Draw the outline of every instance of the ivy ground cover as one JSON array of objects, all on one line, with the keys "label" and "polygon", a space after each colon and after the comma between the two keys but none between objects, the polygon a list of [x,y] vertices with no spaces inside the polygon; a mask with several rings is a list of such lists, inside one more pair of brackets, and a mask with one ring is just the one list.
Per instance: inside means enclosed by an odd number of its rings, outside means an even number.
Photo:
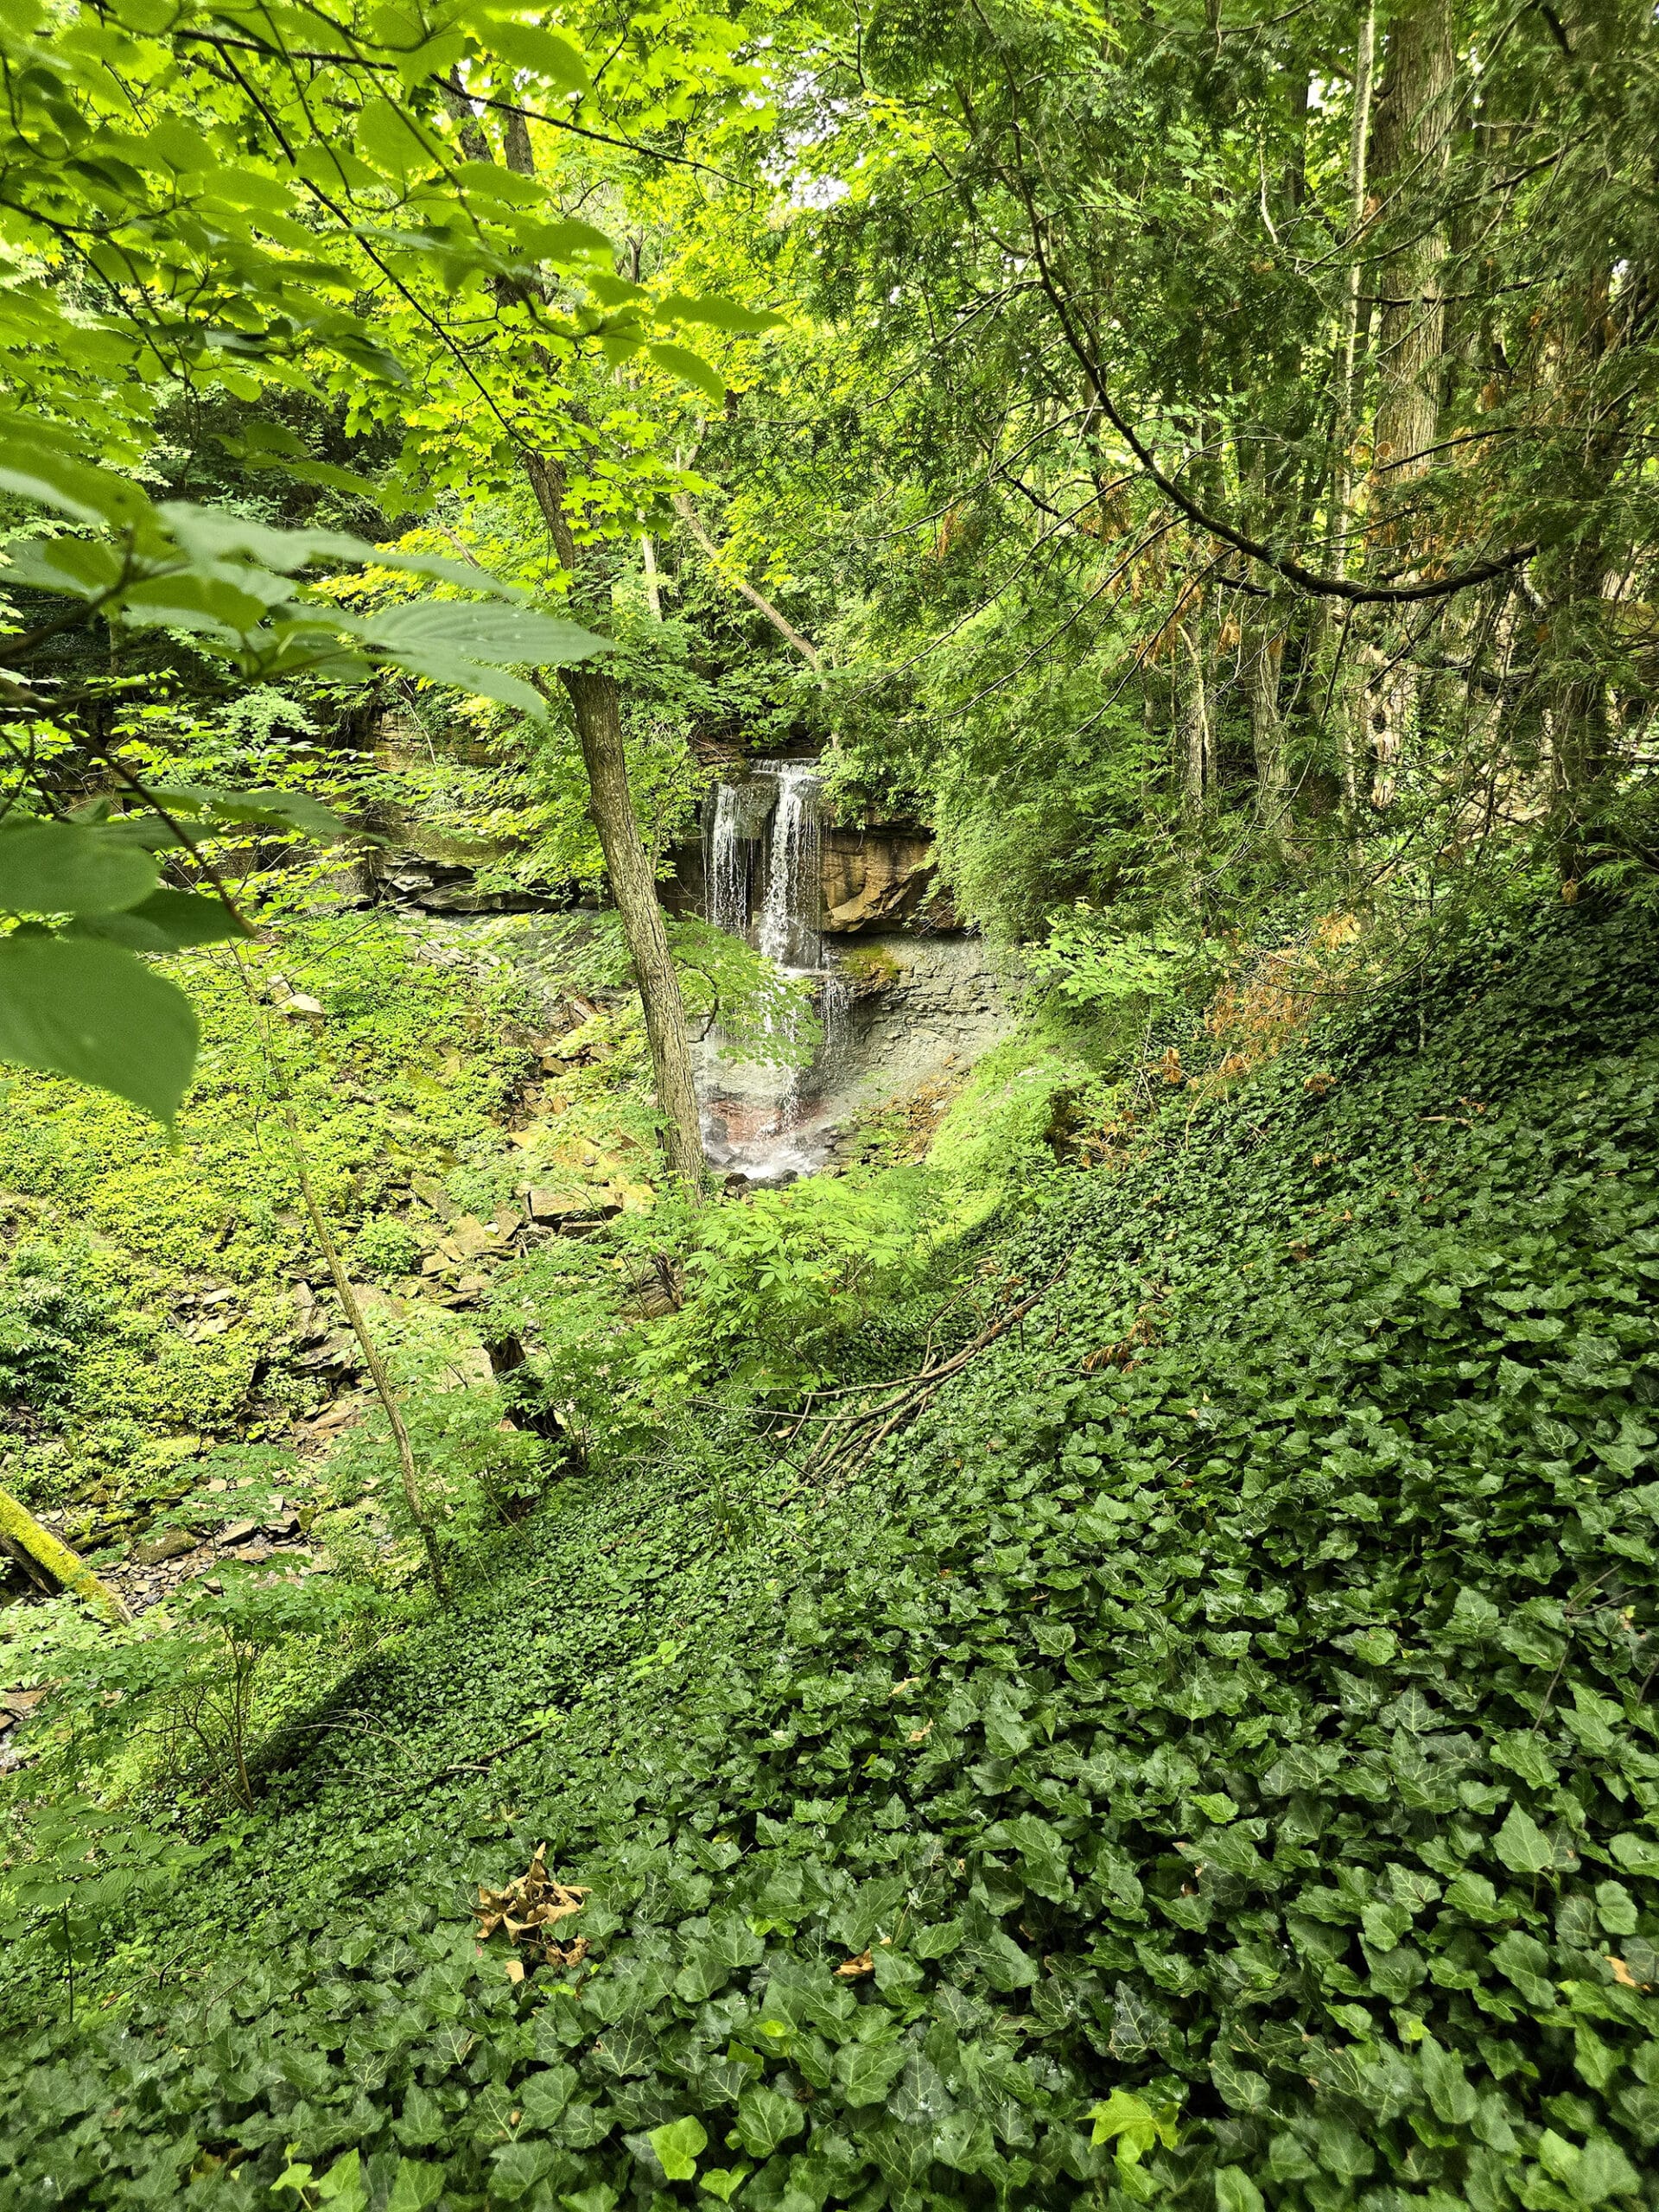
[{"label": "ivy ground cover", "polygon": [[[765,2212],[1166,2202],[1224,2212],[1481,2211],[1659,2203],[1659,1751],[1654,1731],[1656,1108],[1653,936],[1637,921],[1572,912],[1491,935],[1195,1113],[1176,1099],[1130,1165],[1081,1178],[999,1255],[1047,1295],[963,1373],[855,1491],[804,1495],[784,1470],[752,1488],[747,1543],[682,1465],[567,1485],[511,1574],[406,1637],[347,1689],[378,1729],[322,1735],[169,1915],[127,1930],[73,2025],[56,1983],[25,1965],[6,2048],[0,2202],[607,2211],[726,2201]],[[521,1875],[537,1845],[560,1883],[588,1891],[546,1959],[475,1930],[475,1890]]]}]

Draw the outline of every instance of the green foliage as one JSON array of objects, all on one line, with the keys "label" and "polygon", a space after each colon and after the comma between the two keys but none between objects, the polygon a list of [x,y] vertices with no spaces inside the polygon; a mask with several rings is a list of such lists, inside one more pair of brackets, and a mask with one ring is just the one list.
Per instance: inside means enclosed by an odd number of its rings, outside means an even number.
[{"label": "green foliage", "polygon": [[[263,1575],[226,1561],[212,1584],[190,1585],[166,1610],[148,1613],[134,1630],[115,1632],[101,1644],[65,1656],[60,1709],[74,1722],[77,1754],[104,1741],[150,1738],[164,1766],[179,1780],[196,1772],[209,1789],[227,1792],[245,1808],[256,1800],[260,1681],[279,1657],[290,1668],[301,1655],[296,1646],[335,1643],[371,1620],[381,1600],[372,1586],[340,1575]],[[319,1652],[309,1653],[315,1684]]]},{"label": "green foliage", "polygon": [[[30,1501],[63,1504],[103,1485],[116,1492],[111,1512],[137,1511],[185,1494],[201,1438],[286,1439],[289,1415],[317,1408],[328,1391],[325,1378],[304,1365],[292,1281],[308,1275],[329,1314],[327,1279],[303,1220],[290,1152],[270,1109],[272,1086],[285,1087],[304,1118],[315,1181],[356,1266],[395,1268],[442,1225],[410,1191],[410,1175],[476,1177],[488,1205],[519,1177],[499,1123],[522,1067],[522,994],[508,976],[480,988],[415,958],[404,932],[383,918],[351,916],[284,923],[262,948],[188,951],[175,963],[203,1019],[204,1058],[179,1114],[173,1143],[118,1100],[42,1075],[12,1077],[0,1138],[0,1185],[17,1243],[0,1276],[0,1359],[18,1386],[11,1484]],[[275,977],[325,1005],[322,1017],[285,1021],[267,994]],[[439,1358],[455,1356],[465,1325],[452,1323]],[[196,1325],[217,1313],[230,1324],[203,1334]]]},{"label": "green foliage", "polygon": [[[501,1391],[443,1368],[442,1352],[426,1347],[426,1357],[438,1371],[408,1382],[399,1393],[399,1405],[416,1455],[423,1510],[444,1552],[447,1573],[486,1572],[505,1535],[526,1517],[545,1489],[556,1455],[544,1439],[515,1426]],[[330,1462],[329,1479],[335,1503],[343,1509],[365,1502],[385,1514],[407,1560],[412,1559],[415,1529],[402,1485],[390,1428],[383,1409],[353,1431]],[[338,1550],[345,1550],[347,1539],[329,1522],[323,1524]]]},{"label": "green foliage", "polygon": [[[727,1552],[706,1481],[641,1467],[562,1489],[519,1566],[380,1662],[380,1710],[403,1717],[417,1768],[496,1757],[374,1829],[408,1776],[401,1747],[334,1741],[263,1830],[257,1894],[282,1865],[306,1870],[299,1891],[200,1993],[143,2001],[123,2028],[39,2024],[16,2042],[20,2177],[75,2172],[90,2203],[121,2203],[188,2140],[239,2145],[238,2194],[356,2150],[379,2187],[489,2194],[649,2204],[677,2162],[765,2207],[817,2191],[843,2201],[1068,2206],[1096,2196],[1329,2212],[1389,2189],[1483,2205],[1637,2201],[1650,2155],[1659,1924],[1659,1765],[1643,1691],[1656,1616],[1649,1278],[1656,1227],[1650,935],[1631,922],[1558,912],[1535,929],[1492,932],[1192,1116],[1179,1103],[1126,1166],[1083,1177],[999,1253],[1027,1281],[1066,1268],[1027,1326],[990,1344],[845,1499],[792,1497],[787,1467],[743,1477],[764,1540]],[[466,1919],[473,1881],[500,1882],[543,1840],[561,1879],[586,1884],[584,1961],[506,1979],[498,1938],[478,1956]],[[214,1899],[172,1904],[203,1947],[243,1890],[227,1871]],[[97,2115],[67,2151],[57,2112]]]},{"label": "green foliage", "polygon": [[74,1267],[64,1265],[68,1255],[48,1245],[22,1243],[0,1262],[0,1401],[48,1417],[73,1402],[75,1369],[90,1332],[101,1319]]},{"label": "green foliage", "polygon": [[[74,522],[104,526],[111,538],[53,537],[10,547],[10,575],[38,590],[81,601],[112,626],[185,631],[251,683],[322,673],[335,685],[368,682],[379,667],[508,702],[538,721],[544,712],[540,693],[500,665],[506,660],[557,666],[591,656],[603,642],[574,624],[520,607],[417,600],[363,618],[306,597],[289,579],[318,561],[365,560],[518,598],[524,594],[445,556],[377,550],[345,532],[285,532],[179,502],[157,507],[128,478],[84,463],[41,433],[30,442],[30,458],[0,468],[0,487],[53,506]],[[131,816],[112,823],[102,801],[86,824],[17,817],[0,826],[0,909],[21,922],[0,944],[0,1058],[115,1092],[170,1125],[196,1064],[197,1019],[183,993],[135,957],[247,933],[247,925],[220,901],[162,887],[146,842],[194,851],[198,839],[181,828],[176,815],[197,817],[199,833],[218,823],[265,824],[332,836],[340,826],[330,811],[304,792],[145,791]],[[25,684],[9,688],[23,706],[61,714],[76,701]],[[22,664],[65,618],[7,647],[0,658]],[[68,916],[69,928],[57,934],[28,916]]]},{"label": "green foliage", "polygon": [[1125,931],[1110,912],[1094,910],[1081,901],[1077,907],[1051,916],[1046,938],[1025,953],[1026,963],[1036,979],[1051,988],[1062,1001],[1073,1007],[1114,1011],[1125,1001],[1139,1001],[1142,1008],[1164,998],[1201,968],[1205,947],[1194,945],[1166,931],[1141,935]]},{"label": "green foliage", "polygon": [[714,1394],[720,1405],[737,1408],[823,1382],[876,1313],[938,1270],[938,1239],[950,1227],[946,1192],[925,1169],[911,1167],[867,1178],[809,1179],[777,1191],[760,1191],[743,1204],[676,1211],[660,1199],[650,1215],[619,1219],[602,1239],[575,1248],[555,1246],[521,1262],[497,1290],[495,1326],[524,1338],[536,1388],[605,1455],[648,1446],[664,1423],[677,1435],[687,1394]]}]

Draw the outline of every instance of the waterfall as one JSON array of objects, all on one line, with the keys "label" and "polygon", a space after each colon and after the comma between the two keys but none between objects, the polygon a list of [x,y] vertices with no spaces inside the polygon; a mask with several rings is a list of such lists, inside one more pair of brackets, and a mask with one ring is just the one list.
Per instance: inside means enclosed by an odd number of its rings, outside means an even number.
[{"label": "waterfall", "polygon": [[735,934],[743,934],[747,927],[748,879],[747,849],[741,836],[742,811],[736,785],[723,784],[718,788],[709,834],[706,870],[708,919],[715,926]]},{"label": "waterfall", "polygon": [[[746,779],[720,785],[706,818],[707,915],[718,927],[745,937],[787,975],[817,977],[826,1044],[843,1028],[849,995],[840,978],[823,967],[821,779],[812,762],[775,759],[757,761]],[[815,1106],[814,1071],[778,1064],[745,1062],[730,1055],[716,1033],[709,1039],[709,1058],[704,1062],[704,1136],[713,1160],[766,1180],[807,1172],[820,1163],[830,1134]]]},{"label": "waterfall", "polygon": [[822,958],[822,943],[817,925],[821,896],[821,835],[817,798],[822,782],[810,764],[784,761],[771,769],[779,786],[772,823],[768,880],[759,925],[758,950],[785,968],[817,969]]},{"label": "waterfall", "polygon": [[[823,782],[812,762],[762,759],[743,781],[721,785],[715,793],[706,830],[707,915],[717,927],[750,938],[759,950],[786,969],[817,969],[823,957],[819,928],[821,839],[818,798]],[[750,892],[755,849],[768,835],[767,867],[756,913]]]}]

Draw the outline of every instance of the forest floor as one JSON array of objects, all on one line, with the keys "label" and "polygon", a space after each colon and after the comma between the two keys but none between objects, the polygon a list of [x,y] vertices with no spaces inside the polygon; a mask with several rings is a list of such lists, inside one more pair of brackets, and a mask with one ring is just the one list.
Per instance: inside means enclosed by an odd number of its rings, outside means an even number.
[{"label": "forest floor", "polygon": [[[1570,910],[1492,931],[1200,1101],[1179,1089],[1112,1163],[1069,1175],[963,1255],[1013,1313],[872,1453],[824,1452],[811,1478],[764,1443],[718,1458],[651,1452],[562,1482],[446,1608],[413,1617],[267,1743],[251,1807],[190,1831],[198,1856],[184,1875],[106,1906],[96,1955],[69,1975],[40,1933],[22,1949],[8,1999],[0,2204],[528,2208],[584,2212],[734,2200],[760,2212],[1169,2202],[1230,2211],[1659,2202],[1659,1754],[1654,1718],[1658,1068],[1653,931],[1634,918]],[[493,1220],[514,1078],[492,1060],[449,1142],[472,1219]],[[926,1313],[893,1317],[878,1382],[941,1364]],[[252,1283],[233,1227],[211,1272]],[[879,1407],[864,1363],[851,1404]]]}]

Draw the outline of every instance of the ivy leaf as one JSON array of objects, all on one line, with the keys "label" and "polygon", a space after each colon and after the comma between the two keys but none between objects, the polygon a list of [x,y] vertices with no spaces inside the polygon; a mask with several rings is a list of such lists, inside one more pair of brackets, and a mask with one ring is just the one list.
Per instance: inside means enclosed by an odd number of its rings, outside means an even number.
[{"label": "ivy leaf", "polygon": [[788,2139],[802,2131],[806,2124],[804,2112],[793,2099],[768,2087],[758,2086],[744,2091],[739,2099],[736,2132],[744,2150],[757,2159],[766,2159]]},{"label": "ivy leaf", "polygon": [[882,2103],[904,2066],[906,2056],[906,2046],[896,2039],[883,2043],[858,2043],[842,2046],[835,2055],[834,2075],[848,2104],[856,2107]]},{"label": "ivy leaf", "polygon": [[1030,1986],[1037,1980],[1037,1969],[1027,1953],[979,1906],[969,1914],[963,1955],[974,1970],[979,1973],[993,1989],[1005,1993]]},{"label": "ivy leaf", "polygon": [[437,2204],[444,2191],[445,2172],[442,2164],[404,2158],[399,2160],[397,2174],[386,2204],[386,2212],[426,2212]]},{"label": "ivy leaf", "polygon": [[1554,1853],[1548,1840],[1524,1810],[1517,1804],[1512,1806],[1494,1841],[1497,1857],[1513,1872],[1535,1874],[1547,1871],[1554,1863]]},{"label": "ivy leaf", "polygon": [[753,2169],[745,2163],[728,2169],[716,2168],[706,2170],[699,2177],[699,2188],[722,2202],[728,2204]]},{"label": "ivy leaf", "polygon": [[1105,2101],[1094,2106],[1087,2115],[1094,2123],[1092,2143],[1100,2146],[1122,2138],[1141,2154],[1152,2150],[1159,2142],[1172,2149],[1176,2145],[1175,2107],[1172,2105],[1151,2106],[1141,2098],[1121,2089],[1115,2089]]},{"label": "ivy leaf", "polygon": [[333,2208],[333,2212],[367,2212],[369,2196],[368,2183],[362,2171],[360,2152],[353,2148],[337,2159],[326,2175],[315,2178],[310,2184],[318,2204]]},{"label": "ivy leaf", "polygon": [[184,994],[126,949],[92,940],[17,934],[0,943],[0,1058],[109,1090],[170,1124],[187,1089],[195,1064],[198,1029],[195,1014]]},{"label": "ivy leaf", "polygon": [[490,2182],[491,2196],[515,2202],[531,2192],[553,2169],[557,2157],[551,2145],[538,2141],[517,2141],[499,2148],[491,2157]]},{"label": "ivy leaf", "polygon": [[1246,2172],[1237,2165],[1217,2169],[1213,2177],[1216,2212],[1266,2212],[1264,2200],[1260,2191]]},{"label": "ivy leaf", "polygon": [[1611,1838],[1607,1848],[1621,1867],[1632,1873],[1649,1876],[1659,1875],[1659,1844],[1653,1840],[1631,1832],[1624,1832]]},{"label": "ivy leaf", "polygon": [[1474,2116],[1480,2100],[1467,2080],[1463,2062],[1430,2035],[1424,2037],[1418,2050],[1418,2062],[1425,2089],[1437,2117],[1448,2125],[1466,2125]]},{"label": "ivy leaf", "polygon": [[525,2126],[550,2130],[563,2115],[577,2086],[578,2078],[573,2067],[562,2063],[544,2069],[527,2077],[517,2092]]},{"label": "ivy leaf", "polygon": [[690,2180],[696,2176],[697,2159],[709,2143],[706,2129],[695,2116],[688,2116],[649,2131],[648,2139],[669,2181]]}]

